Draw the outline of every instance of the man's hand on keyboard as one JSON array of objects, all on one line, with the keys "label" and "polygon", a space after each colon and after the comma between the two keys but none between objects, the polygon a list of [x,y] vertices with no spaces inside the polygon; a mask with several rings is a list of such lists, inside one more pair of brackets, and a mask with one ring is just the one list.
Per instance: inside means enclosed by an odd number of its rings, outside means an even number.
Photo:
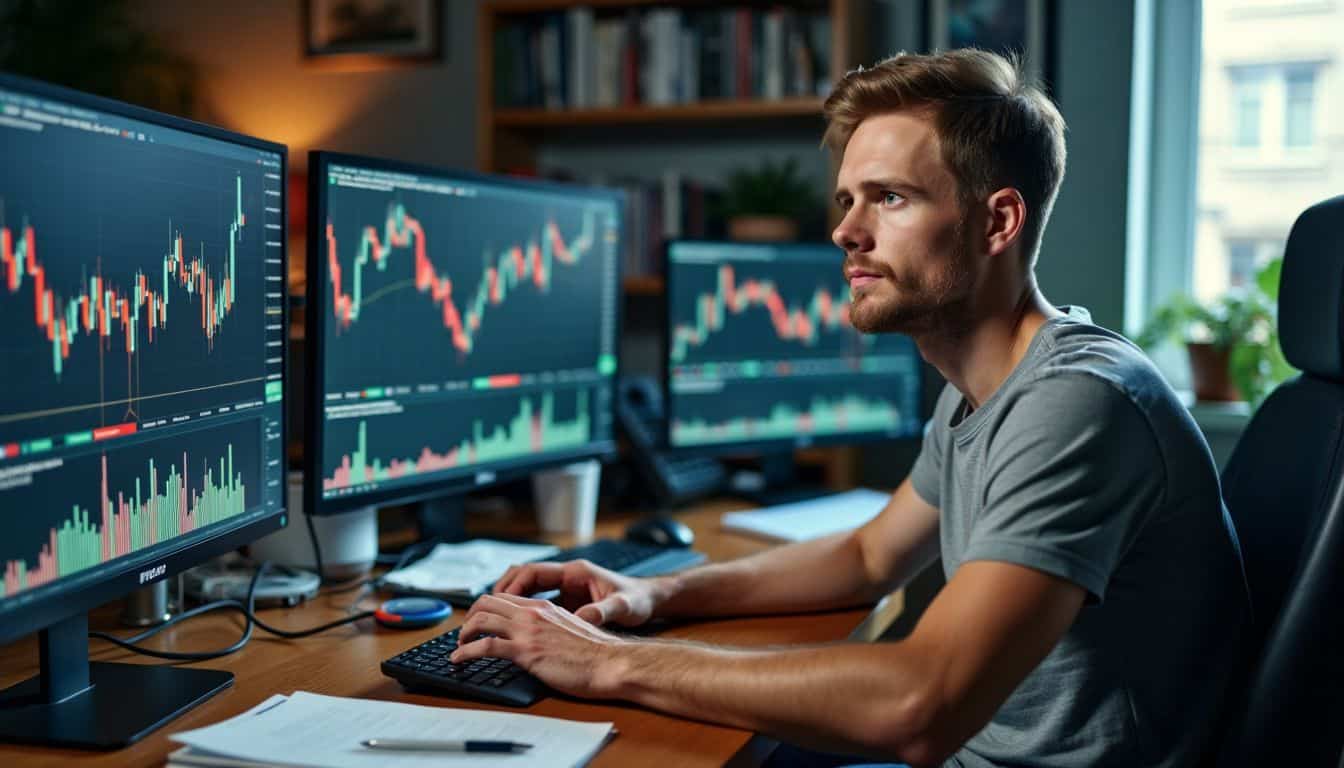
[{"label": "man's hand on keyboard", "polygon": [[669,592],[669,583],[665,579],[628,577],[598,566],[585,559],[563,563],[537,562],[513,566],[495,583],[494,594],[526,597],[539,592],[559,589],[560,595],[559,604],[574,613],[579,618],[598,626],[609,624],[632,627],[645,623],[652,617],[658,603]]},{"label": "man's hand on keyboard", "polygon": [[611,661],[613,647],[629,642],[597,627],[554,603],[506,594],[483,595],[472,606],[460,633],[461,644],[451,656],[452,664],[466,664],[475,659],[490,657],[511,660],[555,690],[579,697],[600,698],[613,696],[620,678]]}]

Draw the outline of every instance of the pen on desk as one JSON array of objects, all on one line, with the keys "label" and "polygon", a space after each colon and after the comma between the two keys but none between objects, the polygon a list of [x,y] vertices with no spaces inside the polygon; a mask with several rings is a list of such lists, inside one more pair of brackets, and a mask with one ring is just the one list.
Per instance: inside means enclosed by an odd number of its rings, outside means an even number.
[{"label": "pen on desk", "polygon": [[436,751],[482,753],[510,753],[528,750],[533,745],[508,741],[476,740],[455,741],[449,740],[389,739],[370,739],[360,742],[365,748],[405,751]]}]

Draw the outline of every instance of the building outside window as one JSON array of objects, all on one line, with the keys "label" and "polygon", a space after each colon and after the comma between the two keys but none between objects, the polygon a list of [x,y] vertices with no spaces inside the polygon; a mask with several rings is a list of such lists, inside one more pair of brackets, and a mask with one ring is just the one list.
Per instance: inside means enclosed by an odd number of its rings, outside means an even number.
[{"label": "building outside window", "polygon": [[1233,93],[1233,142],[1236,146],[1249,148],[1259,146],[1261,141],[1262,103],[1261,93],[1263,86],[1262,70],[1255,68],[1240,68],[1231,71],[1229,76]]},{"label": "building outside window", "polygon": [[1249,286],[1257,269],[1280,254],[1296,215],[1312,204],[1344,192],[1344,81],[1339,70],[1344,57],[1344,2],[1307,2],[1303,0],[1203,0],[1200,23],[1199,102],[1193,248],[1189,290],[1199,300],[1209,300],[1231,289]]},{"label": "building outside window", "polygon": [[1306,67],[1296,67],[1286,72],[1285,145],[1291,148],[1311,147],[1314,142],[1314,109],[1316,72],[1314,68]]}]

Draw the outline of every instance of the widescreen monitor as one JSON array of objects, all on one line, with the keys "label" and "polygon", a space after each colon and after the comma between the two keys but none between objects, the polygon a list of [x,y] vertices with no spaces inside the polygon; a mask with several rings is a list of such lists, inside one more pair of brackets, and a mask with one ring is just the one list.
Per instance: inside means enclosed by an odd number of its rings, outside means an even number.
[{"label": "widescreen monitor", "polygon": [[318,152],[310,160],[310,233],[308,283],[308,437],[305,462],[308,508],[318,515],[451,494],[553,465],[614,452],[614,393],[617,367],[623,198],[616,191],[426,168],[370,158]]},{"label": "widescreen monitor", "polygon": [[898,334],[859,334],[849,322],[849,290],[842,273],[843,253],[831,244],[793,244],[675,241],[667,244],[666,387],[668,446],[680,451],[706,453],[786,451],[796,447],[905,437],[918,434],[923,422],[920,411],[921,360],[912,339]]},{"label": "widescreen monitor", "polygon": [[0,77],[0,372],[0,643],[40,630],[43,676],[0,693],[0,739],[113,746],[131,741],[231,680],[229,673],[157,666],[88,663],[87,610],[284,526],[286,288],[285,147],[17,77]]}]

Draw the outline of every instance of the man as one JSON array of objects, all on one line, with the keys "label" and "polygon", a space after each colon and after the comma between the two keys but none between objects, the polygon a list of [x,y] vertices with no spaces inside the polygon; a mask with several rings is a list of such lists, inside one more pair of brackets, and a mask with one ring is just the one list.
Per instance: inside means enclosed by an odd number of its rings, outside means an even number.
[{"label": "man", "polygon": [[[1238,550],[1208,449],[1192,420],[1145,356],[1122,337],[1092,324],[1085,309],[1051,307],[1036,286],[1033,265],[1065,166],[1064,122],[1053,105],[1000,56],[964,49],[932,56],[901,55],[844,77],[826,103],[827,143],[841,155],[835,198],[845,215],[832,237],[844,251],[854,325],[864,332],[905,332],[947,380],[914,468],[877,519],[857,530],[667,577],[636,580],[583,563],[515,566],[469,612],[462,637],[490,634],[460,647],[455,662],[487,655],[510,658],[559,691],[578,696],[626,699],[670,713],[752,729],[810,747],[923,765],[1179,766],[1196,764],[1207,751],[1238,652],[1236,640],[1249,611]],[[898,642],[773,650],[740,650],[622,637],[601,626],[634,626],[654,617],[740,615],[836,608],[874,599],[911,578],[940,554],[948,581],[908,638]],[[522,597],[552,587],[562,590],[561,606]]]}]

